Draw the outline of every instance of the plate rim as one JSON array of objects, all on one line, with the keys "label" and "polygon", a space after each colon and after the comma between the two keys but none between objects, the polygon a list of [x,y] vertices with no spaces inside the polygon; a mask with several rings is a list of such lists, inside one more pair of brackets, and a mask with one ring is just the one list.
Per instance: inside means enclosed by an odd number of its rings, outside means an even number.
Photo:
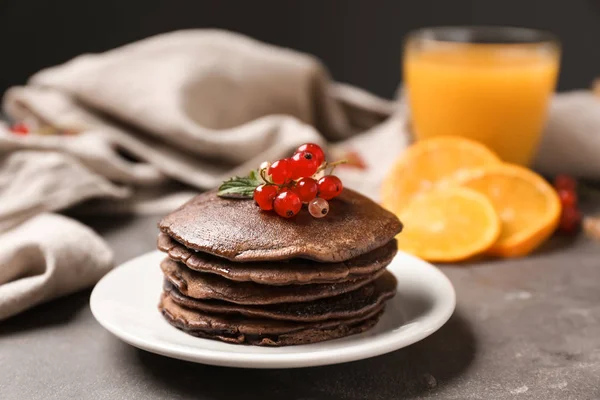
[{"label": "plate rim", "polygon": [[[107,273],[94,287],[90,296],[90,309],[95,319],[101,326],[119,339],[133,346],[149,352],[177,359],[209,365],[232,367],[261,369],[282,368],[296,368],[337,364],[375,357],[409,346],[427,337],[442,327],[450,318],[454,312],[456,305],[456,292],[450,280],[439,268],[419,258],[399,250],[392,263],[399,255],[409,258],[421,268],[426,268],[440,279],[449,295],[444,304],[439,304],[439,297],[435,306],[437,318],[432,318],[424,322],[425,328],[410,334],[403,333],[398,339],[396,331],[388,331],[381,334],[376,340],[350,345],[342,351],[337,347],[315,351],[292,353],[274,353],[270,354],[260,353],[226,352],[218,350],[197,347],[193,353],[187,352],[177,347],[173,348],[173,344],[151,341],[127,331],[104,319],[95,306],[98,302],[97,298],[104,282],[109,281],[114,274],[118,274],[120,269],[136,263],[140,259],[158,256],[159,250],[154,250],[133,258],[117,266]],[[228,344],[232,346],[241,346],[237,344]],[[199,338],[197,340],[211,340]]]}]

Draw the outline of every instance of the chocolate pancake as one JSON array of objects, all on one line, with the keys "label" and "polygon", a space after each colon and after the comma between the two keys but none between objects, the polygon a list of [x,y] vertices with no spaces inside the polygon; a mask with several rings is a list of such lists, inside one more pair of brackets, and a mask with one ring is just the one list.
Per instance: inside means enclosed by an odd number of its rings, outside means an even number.
[{"label": "chocolate pancake", "polygon": [[305,302],[323,298],[330,297],[356,290],[379,277],[386,270],[381,270],[369,275],[356,279],[338,283],[324,284],[274,286],[261,285],[251,282],[234,282],[215,274],[200,273],[170,259],[166,258],[161,264],[161,268],[167,280],[176,287],[184,295],[197,299],[209,299],[222,300],[238,304],[272,304],[294,302]]},{"label": "chocolate pancake", "polygon": [[391,273],[387,272],[374,281],[354,291],[332,297],[301,303],[287,303],[267,305],[241,305],[218,300],[199,300],[182,295],[170,282],[165,281],[164,289],[174,302],[184,307],[208,313],[241,315],[252,318],[261,318],[302,322],[309,322],[322,321],[330,319],[343,319],[356,318],[367,314],[384,303],[388,299],[394,296],[396,289],[396,280]]},{"label": "chocolate pancake", "polygon": [[188,309],[175,303],[170,296],[163,294],[159,305],[159,309],[168,322],[189,334],[200,337],[219,340],[230,343],[275,346],[305,344],[334,339],[362,332],[374,326],[382,313],[384,305],[380,305],[363,316],[344,320],[331,320],[319,322],[295,322],[258,319],[249,319],[244,317],[210,314]]},{"label": "chocolate pancake", "polygon": [[274,213],[261,211],[252,200],[238,200],[218,197],[215,191],[200,194],[163,219],[159,224],[160,230],[188,248],[212,254],[237,262],[270,261],[297,258],[304,258],[324,262],[341,262],[371,251],[386,244],[401,231],[402,225],[397,217],[366,197],[349,189],[345,189],[340,196],[330,201],[330,211],[326,218],[313,218],[305,209],[292,219],[281,218]]},{"label": "chocolate pancake", "polygon": [[317,263],[313,261],[302,259],[294,259],[287,262],[258,262],[236,263],[223,258],[200,252],[190,250],[163,233],[160,232],[157,245],[160,250],[166,252],[171,259],[184,263],[191,269],[201,272],[214,273],[235,281],[250,281],[261,284],[272,285],[306,284],[311,283],[330,283],[356,279],[375,272],[384,268],[390,263],[397,252],[397,246],[395,238],[383,246],[372,251],[346,261],[335,263]]}]

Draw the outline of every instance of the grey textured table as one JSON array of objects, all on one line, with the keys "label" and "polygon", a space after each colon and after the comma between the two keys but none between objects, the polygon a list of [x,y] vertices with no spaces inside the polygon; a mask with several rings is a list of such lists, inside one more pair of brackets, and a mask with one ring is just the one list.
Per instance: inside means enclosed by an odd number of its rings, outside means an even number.
[{"label": "grey textured table", "polygon": [[[199,365],[171,359],[141,351],[123,343],[104,330],[92,317],[88,304],[89,290],[38,307],[0,324],[0,399],[264,399],[398,399],[402,398],[481,399],[600,399],[600,245],[582,236],[576,240],[556,239],[537,254],[524,259],[442,269],[455,285],[458,295],[458,307],[453,317],[441,330],[419,343],[383,356],[341,365],[293,370],[241,370]],[[88,220],[110,243],[116,251],[117,263],[154,248],[157,217]]]}]

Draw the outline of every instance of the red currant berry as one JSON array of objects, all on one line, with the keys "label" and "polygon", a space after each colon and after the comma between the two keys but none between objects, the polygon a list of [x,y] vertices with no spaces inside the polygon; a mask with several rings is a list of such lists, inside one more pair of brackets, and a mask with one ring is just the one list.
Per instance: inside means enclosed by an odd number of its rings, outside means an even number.
[{"label": "red currant berry", "polygon": [[564,174],[560,174],[555,177],[554,183],[554,187],[559,190],[561,189],[575,191],[577,187],[577,183],[575,179],[572,177],[568,175]]},{"label": "red currant berry", "polygon": [[310,152],[314,157],[317,163],[317,167],[319,167],[325,160],[325,155],[322,149],[319,145],[312,143],[308,143],[301,145],[296,151],[296,153],[305,152]]},{"label": "red currant berry", "polygon": [[319,166],[315,158],[312,153],[308,152],[298,152],[293,155],[290,162],[292,170],[292,178],[297,179],[303,177],[311,177],[317,170]]},{"label": "red currant berry", "polygon": [[309,212],[313,217],[317,218],[321,218],[327,215],[329,211],[329,204],[326,199],[320,198],[316,198],[309,202],[308,207]]},{"label": "red currant berry", "polygon": [[570,190],[563,189],[559,189],[558,191],[558,195],[560,200],[563,207],[569,207],[573,208],[576,206],[577,202],[577,196],[575,192]]},{"label": "red currant berry", "polygon": [[275,212],[282,217],[286,218],[290,218],[296,215],[300,210],[302,206],[302,203],[298,195],[292,191],[288,190],[278,194],[275,198],[273,205]]},{"label": "red currant berry", "polygon": [[289,192],[287,191],[291,191],[293,190],[289,187],[281,187],[278,193],[278,195],[284,193]]},{"label": "red currant berry", "polygon": [[314,179],[305,177],[300,179],[297,181],[293,190],[299,197],[302,202],[306,203],[314,199],[317,195],[318,191],[318,187],[317,183]]},{"label": "red currant berry", "polygon": [[318,196],[326,200],[330,200],[340,195],[343,189],[343,185],[341,181],[338,177],[331,175],[327,175],[318,180],[318,189],[319,191]]},{"label": "red currant berry", "polygon": [[262,210],[273,210],[273,202],[278,193],[278,187],[274,185],[267,185],[263,184],[258,186],[255,190],[253,196],[256,203]]},{"label": "red currant berry", "polygon": [[268,168],[267,172],[271,177],[272,181],[277,184],[283,184],[292,179],[292,171],[290,163],[290,159],[287,158],[276,161]]},{"label": "red currant berry", "polygon": [[559,226],[559,230],[563,232],[568,234],[572,234],[576,233],[579,229],[581,221],[581,213],[575,208],[571,207],[563,208],[560,220]]},{"label": "red currant berry", "polygon": [[18,135],[26,135],[29,133],[29,129],[27,125],[25,123],[19,122],[21,123],[16,123],[11,126],[10,128],[11,132],[12,132]]}]

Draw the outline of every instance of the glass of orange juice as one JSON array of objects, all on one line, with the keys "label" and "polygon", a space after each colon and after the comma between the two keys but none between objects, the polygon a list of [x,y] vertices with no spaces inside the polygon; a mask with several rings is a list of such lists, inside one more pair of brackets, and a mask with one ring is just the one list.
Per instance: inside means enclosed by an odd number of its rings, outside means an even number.
[{"label": "glass of orange juice", "polygon": [[477,140],[491,148],[505,161],[525,165],[530,164],[535,153],[546,118],[549,101],[554,90],[559,67],[560,49],[558,41],[552,34],[530,29],[506,27],[441,27],[421,29],[410,34],[406,43],[404,57],[404,80],[407,90],[413,133],[416,140],[445,135],[457,135]]}]

